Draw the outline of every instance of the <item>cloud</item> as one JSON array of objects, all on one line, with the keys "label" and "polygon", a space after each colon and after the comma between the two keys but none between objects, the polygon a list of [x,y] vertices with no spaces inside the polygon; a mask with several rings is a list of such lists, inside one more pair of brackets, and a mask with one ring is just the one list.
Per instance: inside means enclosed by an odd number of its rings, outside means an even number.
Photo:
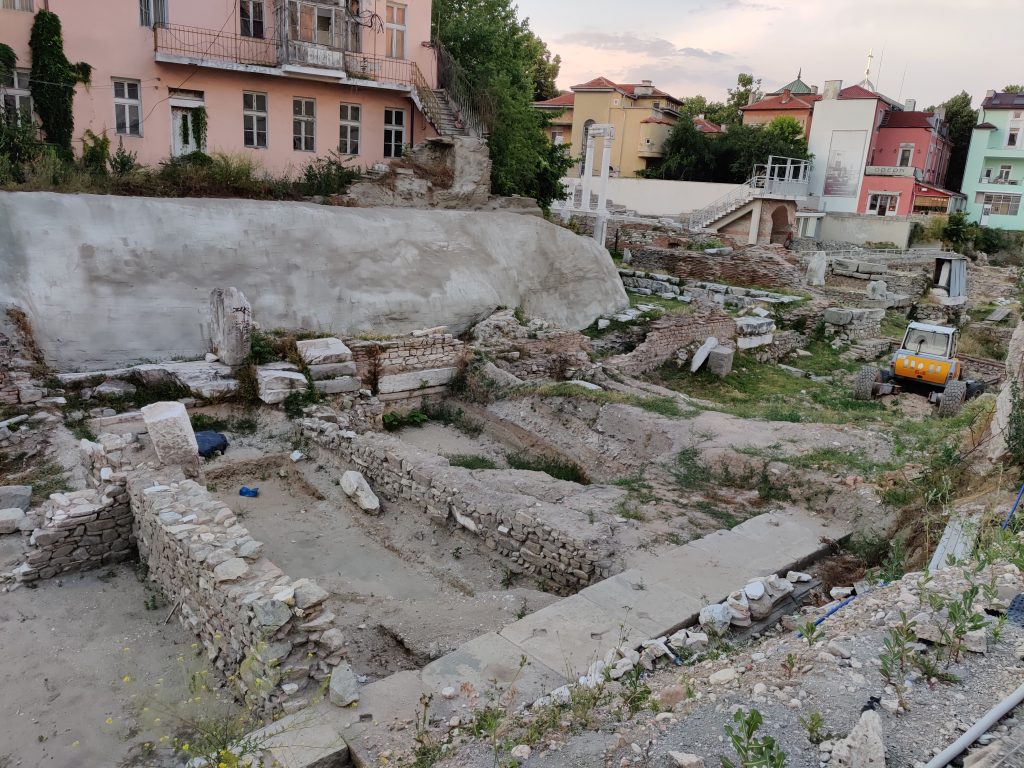
[{"label": "cloud", "polygon": [[711,0],[711,2],[701,4],[689,11],[692,14],[742,10],[766,12],[783,10],[780,7],[758,2],[752,2],[749,0]]},{"label": "cloud", "polygon": [[648,37],[631,33],[585,31],[560,38],[555,42],[565,45],[575,45],[587,48],[644,54],[656,60],[668,60],[684,58],[699,59],[710,61],[718,61],[729,58],[729,55],[720,51],[691,47],[681,47],[664,38],[656,37]]}]

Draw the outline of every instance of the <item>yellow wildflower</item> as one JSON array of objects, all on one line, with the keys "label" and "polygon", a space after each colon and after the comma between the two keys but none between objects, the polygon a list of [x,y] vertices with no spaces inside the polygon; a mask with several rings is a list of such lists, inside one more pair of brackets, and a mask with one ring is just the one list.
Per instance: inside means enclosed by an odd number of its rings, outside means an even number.
[{"label": "yellow wildflower", "polygon": [[106,718],[105,723],[109,725],[113,723],[113,719],[111,717],[107,717],[109,718]]}]

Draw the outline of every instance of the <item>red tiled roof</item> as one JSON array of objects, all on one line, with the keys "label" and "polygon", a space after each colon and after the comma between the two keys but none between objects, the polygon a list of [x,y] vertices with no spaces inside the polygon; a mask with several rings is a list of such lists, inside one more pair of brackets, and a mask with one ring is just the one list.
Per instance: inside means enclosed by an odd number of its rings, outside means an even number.
[{"label": "red tiled roof", "polygon": [[812,109],[814,103],[821,99],[821,95],[807,95],[797,96],[791,94],[787,101],[783,101],[784,95],[768,96],[753,104],[740,107],[741,111],[777,110],[781,109],[804,110]]},{"label": "red tiled roof", "polygon": [[916,111],[909,112],[892,110],[885,113],[880,127],[903,128],[917,128],[932,129],[929,119],[934,114],[930,112]]},{"label": "red tiled roof", "polygon": [[[601,91],[616,90],[625,95],[636,98],[636,89],[643,87],[648,87],[641,84],[617,84],[604,77],[599,77],[585,83],[572,86],[571,91],[579,91],[596,90]],[[652,94],[645,98],[654,98],[665,99],[675,104],[683,104],[680,100],[657,88],[652,88]]]},{"label": "red tiled roof", "polygon": [[860,85],[853,85],[842,89],[839,94],[840,98],[847,99],[879,99],[880,95]]},{"label": "red tiled roof", "polygon": [[700,117],[693,117],[693,124],[698,131],[705,133],[721,133],[723,128],[719,125]]},{"label": "red tiled roof", "polygon": [[565,92],[551,99],[535,102],[533,106],[544,107],[570,107],[574,105],[575,94],[571,92]]}]

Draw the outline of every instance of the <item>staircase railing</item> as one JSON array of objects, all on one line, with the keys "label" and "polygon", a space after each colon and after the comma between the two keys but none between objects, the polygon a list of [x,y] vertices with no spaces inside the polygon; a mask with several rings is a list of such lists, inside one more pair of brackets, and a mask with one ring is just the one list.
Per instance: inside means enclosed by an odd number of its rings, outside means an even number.
[{"label": "staircase railing", "polygon": [[483,138],[489,135],[494,118],[494,104],[489,95],[472,84],[469,78],[461,66],[439,40],[433,39],[432,44],[436,54],[438,73],[438,87],[444,89],[457,119],[464,125],[468,135]]},{"label": "staircase railing", "polygon": [[748,180],[737,188],[703,208],[690,214],[688,218],[688,229],[702,229],[710,223],[750,201],[754,197],[756,189],[764,188],[764,177],[755,176]]},{"label": "staircase railing", "polygon": [[442,133],[442,118],[444,111],[436,94],[430,86],[422,72],[416,64],[412,62],[412,73],[413,97],[418,107],[438,132]]}]

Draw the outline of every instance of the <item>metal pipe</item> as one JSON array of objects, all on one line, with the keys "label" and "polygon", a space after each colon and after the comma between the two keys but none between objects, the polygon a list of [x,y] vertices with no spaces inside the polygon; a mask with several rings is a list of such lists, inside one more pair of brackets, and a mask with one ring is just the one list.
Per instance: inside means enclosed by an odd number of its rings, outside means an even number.
[{"label": "metal pipe", "polygon": [[1001,701],[950,746],[926,764],[925,768],[943,768],[973,744],[981,735],[990,730],[992,726],[1024,700],[1024,684]]},{"label": "metal pipe", "polygon": [[1007,529],[1021,501],[1022,497],[1024,497],[1024,483],[1022,485],[1015,502],[1011,510],[1002,525],[1002,529]]}]

